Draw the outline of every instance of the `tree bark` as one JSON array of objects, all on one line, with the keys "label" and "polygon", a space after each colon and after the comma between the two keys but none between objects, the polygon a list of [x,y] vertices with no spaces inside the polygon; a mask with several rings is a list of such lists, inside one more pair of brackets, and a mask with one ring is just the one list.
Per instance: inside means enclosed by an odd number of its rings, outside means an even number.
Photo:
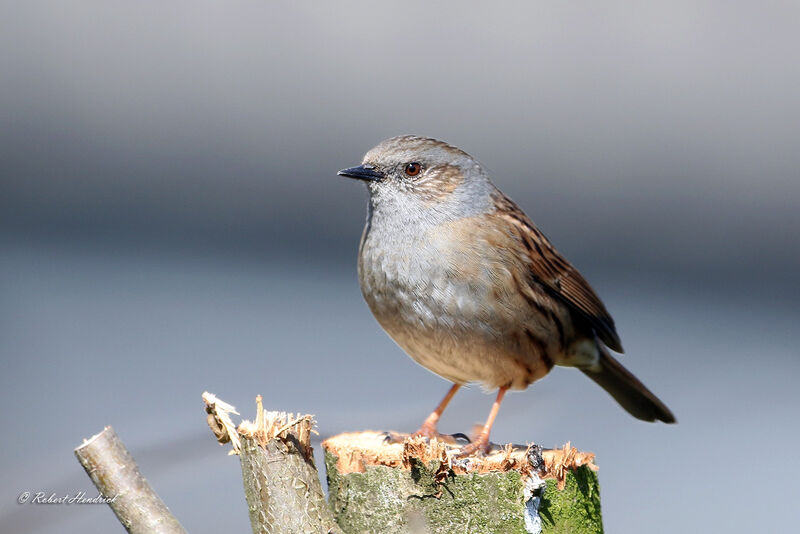
[{"label": "tree bark", "polygon": [[74,451],[76,456],[99,491],[106,499],[119,520],[130,534],[187,534],[184,529],[144,478],[134,460],[110,425],[98,434],[87,440]]},{"label": "tree bark", "polygon": [[599,490],[592,454],[579,452],[568,444],[563,449],[542,451],[536,447],[507,447],[485,457],[460,459],[456,457],[457,449],[441,442],[409,438],[402,443],[386,443],[384,433],[363,432],[336,436],[323,442],[329,489],[329,502],[338,524],[344,533],[430,533],[434,534],[477,533],[553,533],[592,534],[602,532]]},{"label": "tree bark", "polygon": [[[257,416],[255,422],[244,421],[233,431],[235,435],[227,435],[227,429],[232,428],[232,423],[225,422],[224,412],[233,413],[232,407],[219,401],[212,395],[206,393],[202,396],[206,402],[210,425],[221,443],[232,437],[234,452],[238,452],[242,470],[244,488],[252,529],[255,534],[340,534],[339,530],[327,505],[313,457],[310,436],[314,422],[311,416],[294,415],[283,412],[268,412],[263,410],[261,396],[257,397]],[[223,405],[231,409],[221,409]]]}]

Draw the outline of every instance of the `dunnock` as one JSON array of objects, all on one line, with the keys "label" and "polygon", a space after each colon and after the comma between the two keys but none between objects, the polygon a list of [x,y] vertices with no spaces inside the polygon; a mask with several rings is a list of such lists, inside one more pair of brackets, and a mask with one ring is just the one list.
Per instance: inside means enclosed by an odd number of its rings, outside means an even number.
[{"label": "dunnock", "polygon": [[474,381],[499,392],[482,432],[462,453],[488,449],[490,430],[506,390],[524,388],[547,374],[554,365],[576,367],[602,387],[634,417],[647,421],[676,422],[670,410],[608,352],[623,352],[613,319],[585,279],[552,245],[521,209],[492,184],[484,168],[467,153],[442,141],[416,136],[402,136],[388,139],[366,153],[362,165],[342,170],[337,174],[365,181],[369,192],[368,215],[359,250],[358,273],[363,296],[383,329],[418,363],[455,384],[415,434],[430,437],[437,435],[437,423],[443,411],[460,386]]}]

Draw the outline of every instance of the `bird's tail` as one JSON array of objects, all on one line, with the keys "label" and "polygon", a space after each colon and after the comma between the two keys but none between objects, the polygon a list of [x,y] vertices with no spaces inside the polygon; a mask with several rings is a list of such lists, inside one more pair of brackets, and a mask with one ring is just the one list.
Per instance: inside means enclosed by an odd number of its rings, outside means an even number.
[{"label": "bird's tail", "polygon": [[618,361],[608,353],[607,349],[598,343],[600,354],[599,362],[590,369],[581,369],[585,374],[604,389],[624,408],[632,415],[639,419],[652,422],[658,420],[668,423],[675,423],[676,419],[670,410],[630,372]]}]

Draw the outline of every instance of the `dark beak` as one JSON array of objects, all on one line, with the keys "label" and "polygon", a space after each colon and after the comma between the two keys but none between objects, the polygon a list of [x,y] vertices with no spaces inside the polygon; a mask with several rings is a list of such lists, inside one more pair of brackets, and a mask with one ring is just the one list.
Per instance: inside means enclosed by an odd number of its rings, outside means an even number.
[{"label": "dark beak", "polygon": [[343,176],[366,181],[379,181],[384,178],[384,174],[376,170],[374,166],[368,164],[364,164],[359,166],[349,168],[341,170],[337,173],[339,176]]}]

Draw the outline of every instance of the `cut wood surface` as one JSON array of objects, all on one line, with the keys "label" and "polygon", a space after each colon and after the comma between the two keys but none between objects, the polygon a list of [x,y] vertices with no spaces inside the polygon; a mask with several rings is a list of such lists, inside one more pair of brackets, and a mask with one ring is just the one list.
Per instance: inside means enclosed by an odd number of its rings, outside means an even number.
[{"label": "cut wood surface", "polygon": [[345,533],[377,532],[484,533],[602,533],[599,491],[593,454],[579,451],[568,444],[559,449],[543,450],[535,446],[505,446],[485,456],[458,458],[459,447],[441,441],[407,437],[401,441],[388,441],[386,433],[369,431],[336,435],[323,442],[329,486],[329,501],[338,524]]}]

